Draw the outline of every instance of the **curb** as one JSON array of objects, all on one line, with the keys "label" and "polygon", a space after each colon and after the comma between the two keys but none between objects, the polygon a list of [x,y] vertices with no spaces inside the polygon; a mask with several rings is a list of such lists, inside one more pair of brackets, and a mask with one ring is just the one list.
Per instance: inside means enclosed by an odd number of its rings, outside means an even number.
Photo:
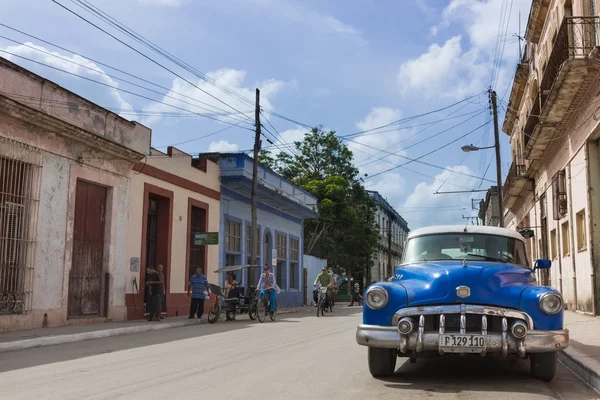
[{"label": "curb", "polygon": [[[134,334],[138,333],[182,327],[194,325],[198,325],[198,320],[193,320],[166,322],[158,324],[139,325],[128,327],[112,328],[104,329],[88,332],[72,334],[66,334],[42,336],[36,338],[12,341],[8,342],[0,342],[0,353],[54,345],[64,344],[96,339]],[[299,312],[299,310],[281,310],[278,315],[290,314]]]},{"label": "curb", "polygon": [[600,364],[593,359],[589,357],[577,350],[571,347],[569,347],[558,353],[558,359],[577,376],[592,388],[598,392],[600,392]]}]

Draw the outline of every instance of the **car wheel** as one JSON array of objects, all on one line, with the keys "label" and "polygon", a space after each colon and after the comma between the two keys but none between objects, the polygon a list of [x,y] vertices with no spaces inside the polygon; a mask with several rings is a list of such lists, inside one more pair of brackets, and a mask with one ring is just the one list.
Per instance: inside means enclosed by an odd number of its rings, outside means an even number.
[{"label": "car wheel", "polygon": [[557,363],[557,352],[550,352],[548,353],[540,353],[530,354],[530,373],[532,377],[544,381],[548,382],[554,379],[556,373]]},{"label": "car wheel", "polygon": [[374,377],[379,377],[392,375],[395,371],[397,356],[396,351],[392,349],[368,347],[368,362],[370,374]]}]

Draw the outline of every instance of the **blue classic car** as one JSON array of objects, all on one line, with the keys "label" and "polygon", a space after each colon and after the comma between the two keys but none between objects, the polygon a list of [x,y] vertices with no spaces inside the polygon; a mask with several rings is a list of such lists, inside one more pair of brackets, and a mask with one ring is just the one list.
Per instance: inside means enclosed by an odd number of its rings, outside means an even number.
[{"label": "blue classic car", "polygon": [[552,380],[556,376],[557,352],[569,346],[569,331],[563,328],[563,298],[556,289],[536,285],[535,269],[551,268],[550,260],[537,260],[533,268],[528,260],[523,237],[515,231],[504,228],[481,226],[437,226],[415,230],[408,236],[402,261],[391,281],[372,284],[364,294],[363,323],[358,326],[356,337],[358,345],[368,346],[368,362],[370,373],[375,377],[394,374],[397,357],[408,357],[412,363],[419,357],[441,356],[452,353],[509,359],[530,359],[530,372],[533,377],[546,381]]}]

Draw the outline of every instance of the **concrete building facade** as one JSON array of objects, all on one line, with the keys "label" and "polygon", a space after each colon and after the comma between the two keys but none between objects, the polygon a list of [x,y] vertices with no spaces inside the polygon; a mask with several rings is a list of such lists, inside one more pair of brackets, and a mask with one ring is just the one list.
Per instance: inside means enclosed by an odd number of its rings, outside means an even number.
[{"label": "concrete building facade", "polygon": [[499,214],[498,193],[497,186],[493,186],[487,190],[485,199],[480,201],[479,208],[478,216],[479,218],[485,226],[499,226]]},{"label": "concrete building facade", "polygon": [[[218,159],[209,155],[193,159],[190,155],[170,146],[165,153],[153,148],[146,161],[136,164],[131,173],[131,187],[129,201],[128,255],[129,261],[126,276],[128,320],[143,318],[149,299],[145,289],[148,267],[155,267],[159,264],[163,265],[166,287],[162,313],[167,316],[185,315],[189,311],[190,299],[186,293],[189,280],[198,266],[202,268],[210,283],[218,284],[218,278],[213,271],[218,268],[219,260],[218,244],[202,244],[207,232],[218,233],[220,222],[220,175]],[[209,310],[209,302],[205,302],[205,310]]]},{"label": "concrete building facade", "polygon": [[[303,266],[304,238],[304,220],[318,217],[315,208],[318,199],[268,168],[259,165],[258,171],[257,220],[257,244],[258,264],[263,266],[267,263],[275,274],[281,292],[278,296],[279,307],[294,307],[306,303],[306,299],[312,292],[312,286],[308,288]],[[252,174],[253,159],[242,153],[220,154],[221,182],[221,209],[219,249],[220,255],[219,266],[250,265],[251,200]],[[256,286],[262,270],[261,266],[240,271],[236,278],[245,287]],[[225,277],[220,275],[220,282],[223,286]]]},{"label": "concrete building facade", "polygon": [[410,231],[407,223],[393,207],[376,191],[368,191],[369,196],[377,203],[376,218],[376,222],[379,227],[379,244],[377,252],[373,256],[372,264],[369,270],[366,278],[367,284],[374,281],[379,281],[387,278],[393,275],[396,267],[399,263],[403,253],[405,241],[407,236]]},{"label": "concrete building facade", "polygon": [[506,226],[519,230],[531,228],[536,236],[528,240],[531,259],[544,258],[553,260],[552,270],[538,273],[541,283],[556,287],[563,294],[566,308],[596,315],[599,313],[600,261],[600,153],[599,149],[600,55],[599,43],[600,21],[596,0],[533,0],[525,35],[527,42],[525,52],[516,72],[503,129],[510,137],[513,161],[502,191]]},{"label": "concrete building facade", "polygon": [[125,279],[127,260],[127,229],[130,169],[150,152],[151,130],[137,123],[128,121],[7,60],[0,58],[0,331],[125,319],[127,314],[125,299]]}]

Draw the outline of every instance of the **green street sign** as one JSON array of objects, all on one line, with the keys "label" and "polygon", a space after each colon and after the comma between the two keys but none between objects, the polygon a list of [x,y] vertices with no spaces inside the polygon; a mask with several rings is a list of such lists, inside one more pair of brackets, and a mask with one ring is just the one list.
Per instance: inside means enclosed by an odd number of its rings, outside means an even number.
[{"label": "green street sign", "polygon": [[197,245],[218,245],[218,232],[196,232],[198,233],[194,233],[194,244]]}]

